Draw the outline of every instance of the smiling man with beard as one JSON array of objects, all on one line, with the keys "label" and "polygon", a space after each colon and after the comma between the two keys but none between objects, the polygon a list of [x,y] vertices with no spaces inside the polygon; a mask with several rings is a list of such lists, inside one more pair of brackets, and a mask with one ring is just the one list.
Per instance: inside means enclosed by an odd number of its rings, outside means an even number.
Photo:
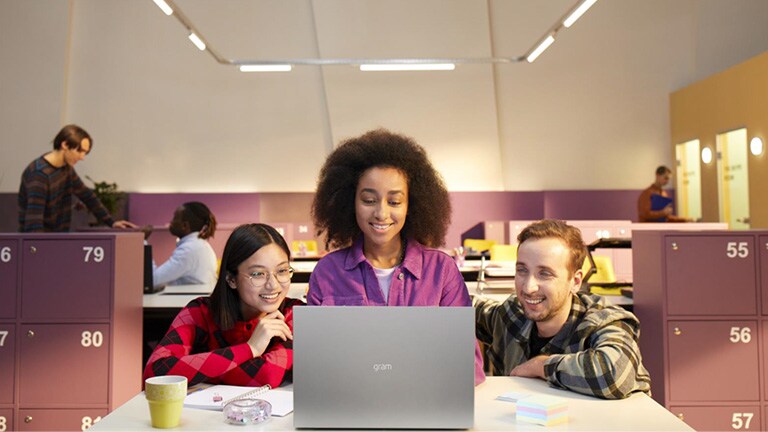
[{"label": "smiling man with beard", "polygon": [[505,301],[500,303],[480,297],[475,297],[476,323],[476,335],[479,340],[489,345],[488,356],[496,374],[546,379],[553,386],[567,389],[580,393],[608,399],[624,398],[637,391],[650,393],[650,376],[642,364],[638,345],[639,322],[633,314],[619,307],[606,305],[602,297],[578,292],[584,275],[581,268],[587,253],[580,231],[562,221],[544,220],[530,224],[520,233],[515,278],[516,292]]}]

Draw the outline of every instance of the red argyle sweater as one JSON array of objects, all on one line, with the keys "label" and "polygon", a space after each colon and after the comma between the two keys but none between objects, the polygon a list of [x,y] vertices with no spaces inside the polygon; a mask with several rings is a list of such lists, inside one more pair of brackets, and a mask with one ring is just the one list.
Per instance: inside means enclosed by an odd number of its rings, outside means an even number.
[{"label": "red argyle sweater", "polygon": [[[282,384],[291,382],[293,358],[292,341],[283,342],[280,338],[274,338],[261,356],[254,358],[251,349],[247,343],[259,320],[237,321],[234,327],[226,331],[222,331],[213,319],[208,297],[200,297],[190,302],[175,318],[166,334],[152,353],[144,370],[144,378],[163,375],[181,375],[187,377],[190,386],[202,382],[207,383],[252,386],[270,385],[274,388]],[[293,330],[293,306],[303,304],[301,300],[286,298],[279,308],[291,330]]]}]

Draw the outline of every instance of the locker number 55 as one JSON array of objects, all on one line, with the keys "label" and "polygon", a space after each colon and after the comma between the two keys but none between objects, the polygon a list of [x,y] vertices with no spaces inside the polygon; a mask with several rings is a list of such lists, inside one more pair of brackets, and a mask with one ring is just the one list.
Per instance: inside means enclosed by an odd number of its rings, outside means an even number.
[{"label": "locker number 55", "polygon": [[749,256],[748,242],[728,242],[726,248],[726,256],[729,258],[745,258]]}]

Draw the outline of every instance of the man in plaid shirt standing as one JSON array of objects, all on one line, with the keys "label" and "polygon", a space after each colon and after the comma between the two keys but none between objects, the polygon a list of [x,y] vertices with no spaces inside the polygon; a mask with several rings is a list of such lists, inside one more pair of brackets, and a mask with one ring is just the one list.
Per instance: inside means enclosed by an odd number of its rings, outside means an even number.
[{"label": "man in plaid shirt standing", "polygon": [[637,391],[650,393],[650,376],[642,364],[638,345],[639,321],[633,314],[619,307],[606,305],[601,297],[578,292],[583,278],[582,265],[587,253],[580,231],[562,221],[543,220],[527,226],[518,237],[518,256],[516,264],[515,293],[502,303],[482,298],[475,298],[476,322],[476,335],[479,340],[489,345],[488,355],[495,374],[543,378],[553,386],[606,399],[624,398]]}]

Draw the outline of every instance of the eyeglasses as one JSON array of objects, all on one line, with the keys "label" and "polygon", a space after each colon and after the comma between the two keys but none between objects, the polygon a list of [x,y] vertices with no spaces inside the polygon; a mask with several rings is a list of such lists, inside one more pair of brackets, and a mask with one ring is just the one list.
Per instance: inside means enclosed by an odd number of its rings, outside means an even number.
[{"label": "eyeglasses", "polygon": [[262,271],[256,271],[247,275],[246,275],[250,281],[251,285],[255,288],[260,288],[264,286],[270,278],[270,274],[274,276],[278,283],[283,284],[289,283],[294,272],[294,268],[288,267],[278,269],[274,272]]}]

